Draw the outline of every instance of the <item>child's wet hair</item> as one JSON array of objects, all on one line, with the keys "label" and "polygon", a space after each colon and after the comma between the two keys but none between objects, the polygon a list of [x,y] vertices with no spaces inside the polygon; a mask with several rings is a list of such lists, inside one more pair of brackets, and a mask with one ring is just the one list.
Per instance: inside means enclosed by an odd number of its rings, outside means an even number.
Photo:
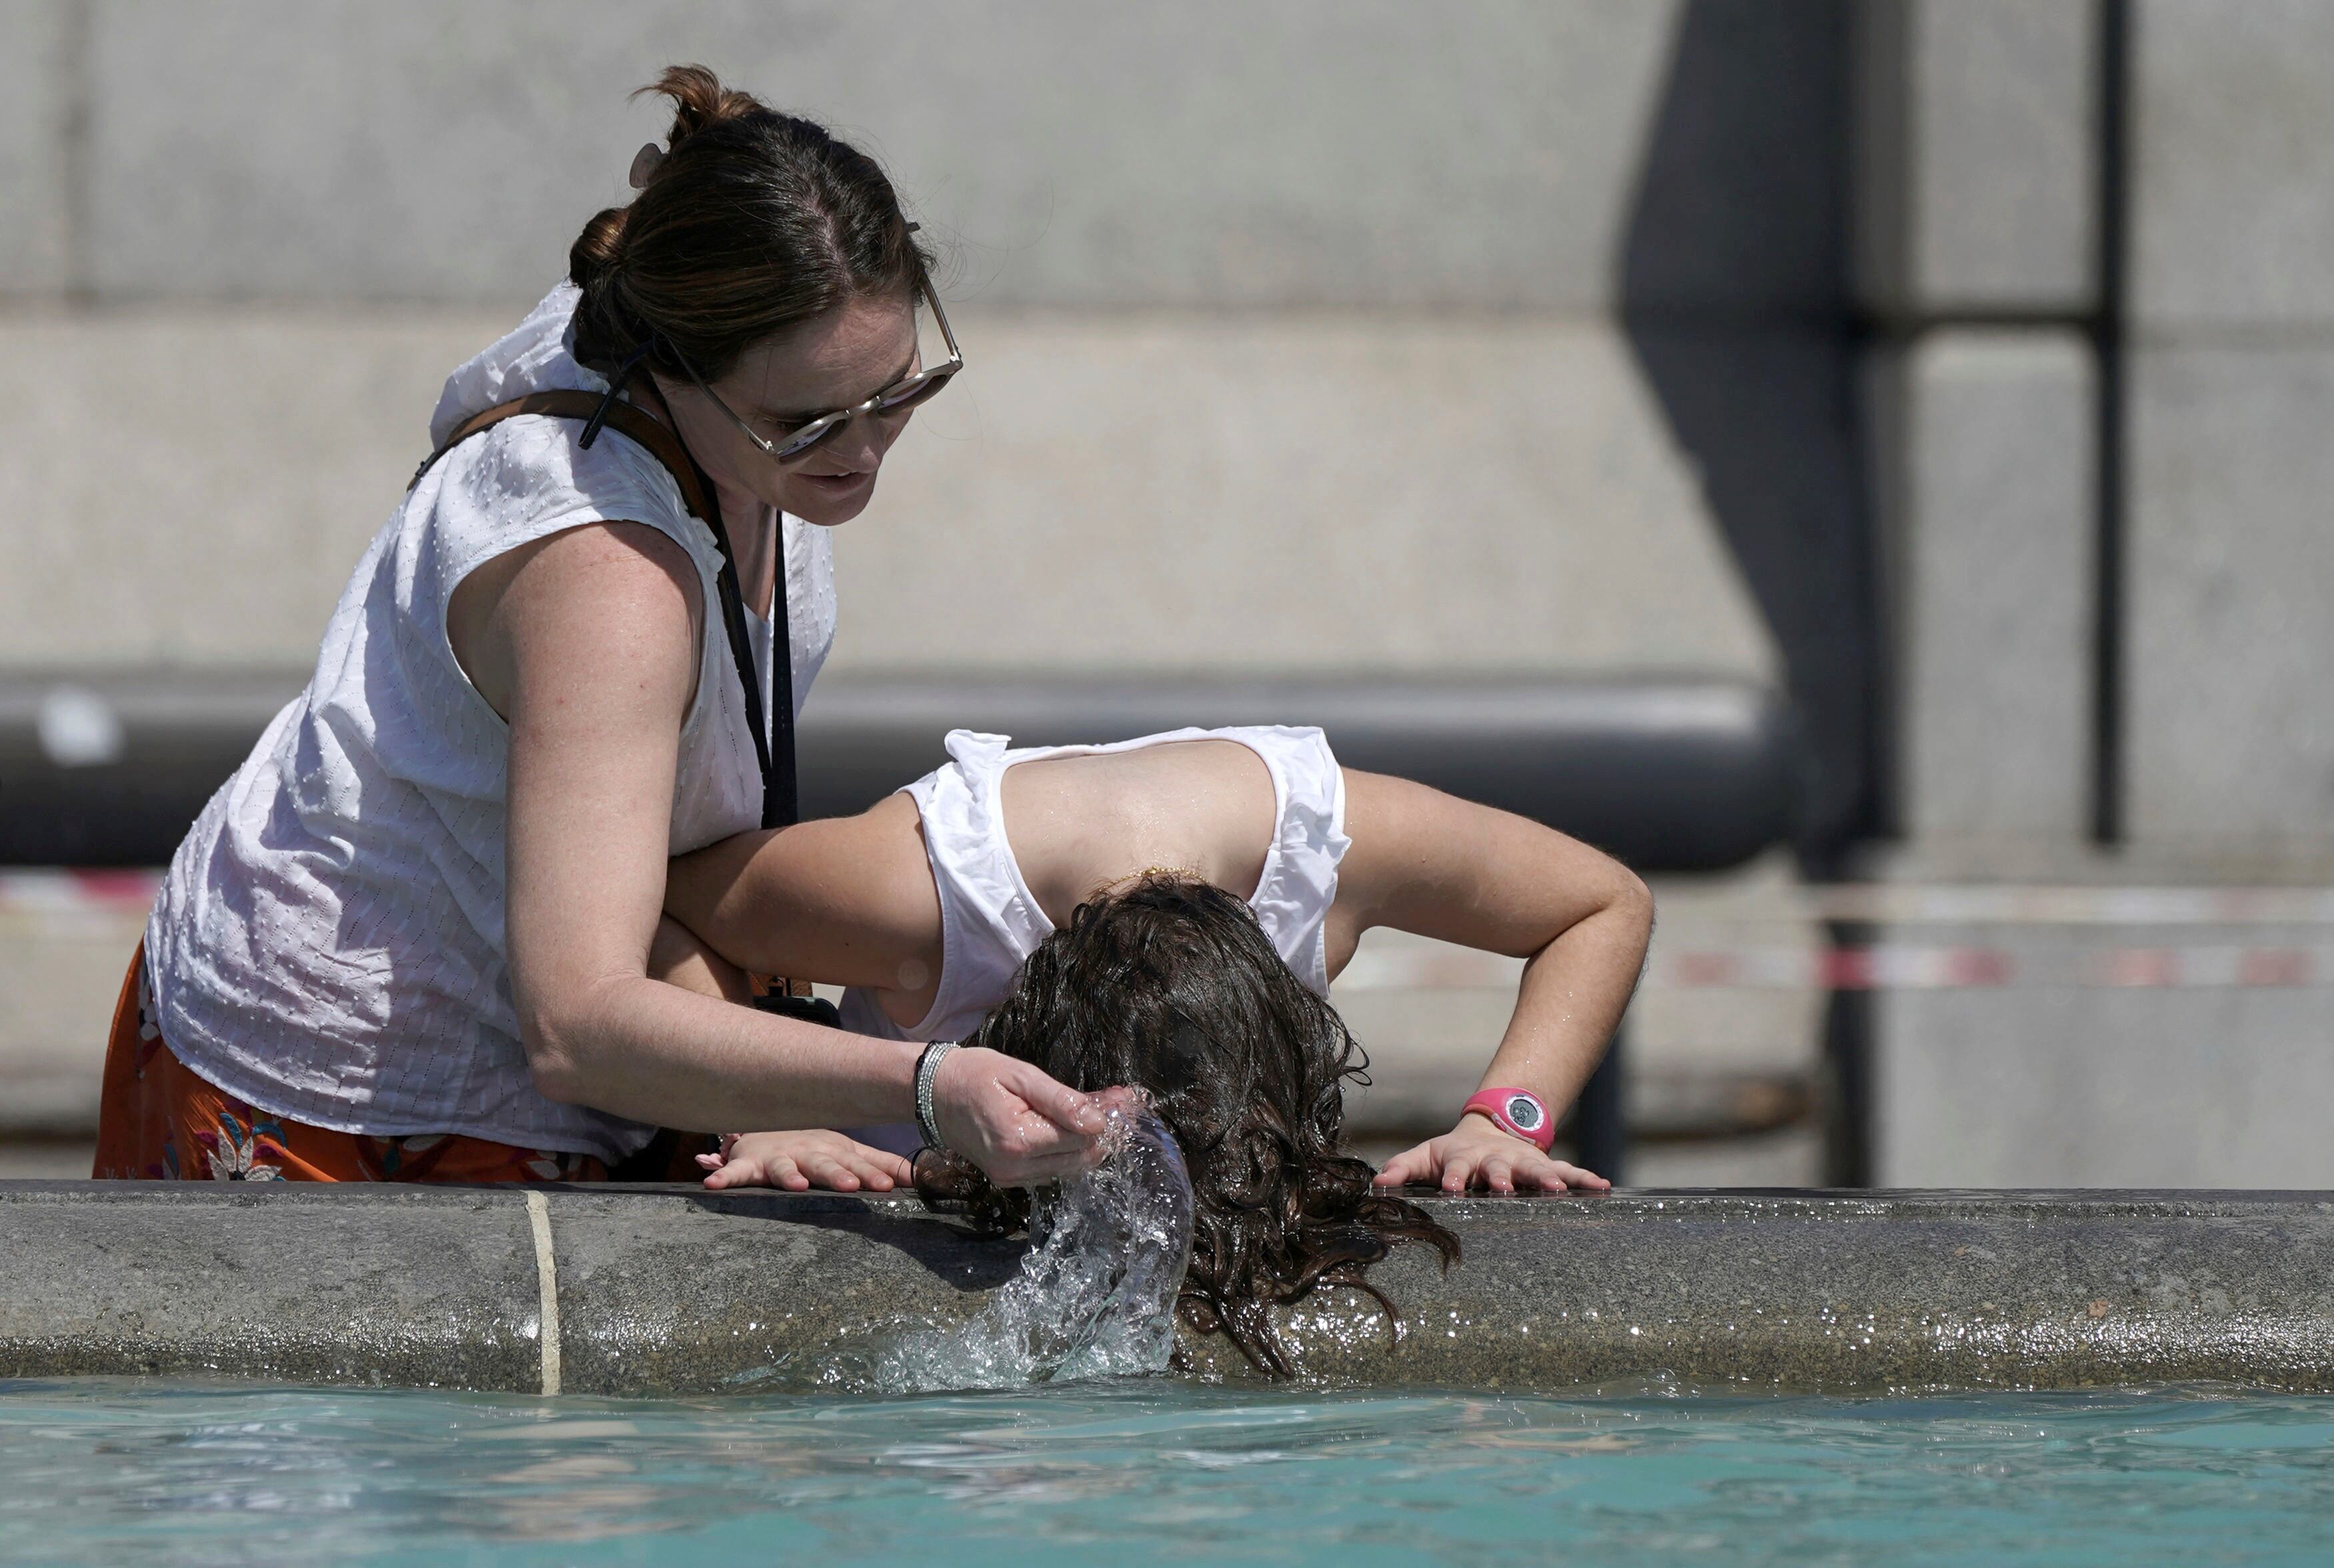
[{"label": "child's wet hair", "polygon": [[[1186,875],[1153,872],[1095,896],[1027,957],[1010,994],[968,1042],[1033,1063],[1061,1082],[1086,1092],[1121,1084],[1144,1088],[1181,1149],[1192,1178],[1196,1214],[1194,1244],[1177,1312],[1194,1331],[1223,1333],[1261,1371],[1285,1377],[1293,1370],[1270,1313],[1328,1284],[1367,1293],[1398,1323],[1398,1310],[1364,1275],[1400,1240],[1434,1246],[1447,1267],[1460,1256],[1458,1238],[1415,1205],[1374,1187],[1370,1165],[1338,1152],[1345,1082],[1363,1081],[1367,1060],[1334,1009],[1285,965],[1243,899]],[[1005,1234],[1027,1222],[1028,1197],[975,1178],[969,1195],[976,1223]]]}]

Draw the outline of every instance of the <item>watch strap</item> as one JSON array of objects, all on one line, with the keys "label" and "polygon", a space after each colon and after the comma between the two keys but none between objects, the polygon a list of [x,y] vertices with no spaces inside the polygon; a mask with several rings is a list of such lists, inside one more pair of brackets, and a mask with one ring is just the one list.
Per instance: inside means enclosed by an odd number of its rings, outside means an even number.
[{"label": "watch strap", "polygon": [[1545,1152],[1553,1145],[1555,1119],[1543,1101],[1530,1091],[1519,1088],[1492,1088],[1480,1091],[1467,1101],[1461,1112],[1480,1112],[1507,1132],[1530,1143]]}]

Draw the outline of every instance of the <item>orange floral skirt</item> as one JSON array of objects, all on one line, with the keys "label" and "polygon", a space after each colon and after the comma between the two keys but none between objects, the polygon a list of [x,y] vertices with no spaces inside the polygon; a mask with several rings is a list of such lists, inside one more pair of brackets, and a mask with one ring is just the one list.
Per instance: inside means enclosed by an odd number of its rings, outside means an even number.
[{"label": "orange floral skirt", "polygon": [[141,943],[130,966],[111,1026],[103,1075],[99,1134],[92,1174],[97,1178],[254,1181],[274,1180],[480,1183],[604,1180],[609,1173],[603,1161],[592,1155],[529,1149],[456,1134],[381,1137],[319,1128],[257,1109],[213,1085],[180,1062],[161,1038],[148,986]]}]

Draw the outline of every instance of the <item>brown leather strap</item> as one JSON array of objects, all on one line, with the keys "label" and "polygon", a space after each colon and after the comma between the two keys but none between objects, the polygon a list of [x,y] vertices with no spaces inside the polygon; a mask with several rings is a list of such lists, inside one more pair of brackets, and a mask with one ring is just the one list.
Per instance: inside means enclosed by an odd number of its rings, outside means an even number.
[{"label": "brown leather strap", "polygon": [[[674,478],[688,510],[709,527],[724,560],[717,580],[719,609],[746,700],[749,728],[764,784],[760,824],[767,829],[792,824],[798,815],[798,796],[793,726],[790,630],[779,631],[773,656],[782,659],[777,690],[786,699],[770,704],[767,726],[760,683],[752,658],[736,556],[703,473],[672,428],[635,406],[578,389],[538,391],[487,408],[462,421],[416,469],[409,492],[439,459],[458,444],[516,415],[539,415],[602,422],[650,451]],[[783,624],[786,599],[781,586],[778,601]]]},{"label": "brown leather strap", "polygon": [[[653,455],[673,477],[689,511],[721,536],[711,497],[706,495],[690,456],[670,428],[633,405],[619,401],[609,405],[604,423]],[[603,400],[602,395],[580,390],[558,390],[535,392],[487,408],[464,420],[416,469],[409,491],[452,447],[510,418],[521,415],[538,415],[589,420],[599,413]]]}]

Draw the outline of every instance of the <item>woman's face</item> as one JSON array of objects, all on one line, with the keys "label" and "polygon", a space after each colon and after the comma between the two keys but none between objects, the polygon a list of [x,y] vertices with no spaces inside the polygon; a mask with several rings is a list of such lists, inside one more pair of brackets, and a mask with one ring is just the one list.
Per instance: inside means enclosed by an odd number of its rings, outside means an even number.
[{"label": "woman's face", "polygon": [[[919,368],[912,298],[862,298],[748,351],[728,374],[711,384],[718,398],[764,438],[778,445],[810,418],[861,403]],[[757,447],[692,383],[658,379],[683,437],[721,490],[744,493],[815,524],[831,526],[851,521],[867,505],[884,455],[912,416],[912,410],[853,418],[844,431],[798,459],[782,465]]]}]

